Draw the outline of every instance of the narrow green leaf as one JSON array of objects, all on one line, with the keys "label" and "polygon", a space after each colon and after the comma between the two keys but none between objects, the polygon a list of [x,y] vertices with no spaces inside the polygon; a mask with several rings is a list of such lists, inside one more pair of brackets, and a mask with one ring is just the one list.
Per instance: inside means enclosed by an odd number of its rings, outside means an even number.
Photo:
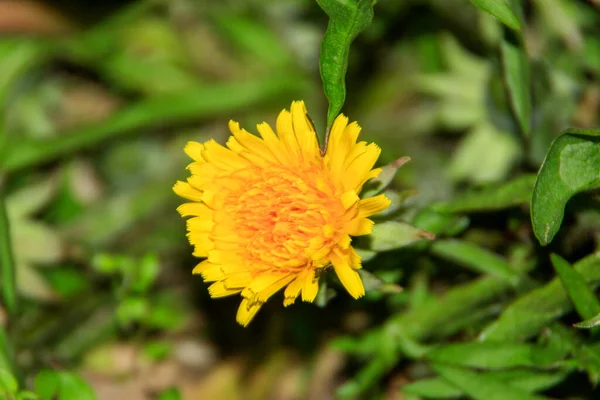
[{"label": "narrow green leaf", "polygon": [[600,313],[589,319],[582,321],[573,325],[576,327],[579,328],[591,328],[600,325]]},{"label": "narrow green leaf", "polygon": [[440,240],[433,243],[430,248],[431,252],[437,256],[478,272],[492,275],[503,279],[513,285],[517,284],[521,281],[522,277],[520,273],[512,268],[505,260],[496,254],[470,243],[457,240]]},{"label": "narrow green leaf", "polygon": [[468,228],[470,222],[469,218],[465,216],[439,212],[431,208],[422,208],[415,216],[412,221],[413,225],[420,228],[441,236],[456,236]]},{"label": "narrow green leaf", "polygon": [[546,372],[533,369],[518,369],[507,371],[495,371],[486,373],[487,376],[490,376],[508,383],[512,386],[525,390],[531,393],[546,390],[554,386],[566,378],[573,368],[567,368],[554,372]]},{"label": "narrow green leaf", "polygon": [[447,202],[435,205],[434,209],[441,212],[462,213],[486,211],[496,211],[526,203],[530,201],[533,188],[535,182],[536,176],[532,174],[525,174],[515,179],[503,184],[459,195]]},{"label": "narrow green leaf", "polygon": [[403,393],[412,394],[430,399],[437,399],[460,398],[464,392],[454,385],[443,379],[439,378],[430,378],[428,379],[422,379],[407,385],[403,385],[401,389]]},{"label": "narrow green leaf", "polygon": [[331,127],[335,118],[340,112],[345,101],[346,92],[345,85],[345,77],[348,65],[348,59],[351,44],[358,34],[370,25],[374,14],[373,7],[375,2],[371,0],[316,0],[329,17],[329,23],[321,45],[320,68],[324,91],[329,103],[327,118],[327,127]]},{"label": "narrow green leaf", "polygon": [[373,230],[370,236],[371,244],[371,249],[378,252],[393,250],[410,244],[420,240],[427,239],[431,240],[435,238],[435,235],[431,233],[403,222],[391,221],[387,221],[373,225]]},{"label": "narrow green leaf", "polygon": [[[522,389],[530,393],[546,390],[561,382],[570,372],[570,370],[563,370],[556,372],[546,372],[527,369],[518,369],[509,371],[497,371],[487,372],[482,375],[503,381],[513,387]],[[431,378],[420,380],[402,387],[402,392],[418,395],[427,398],[443,399],[450,398],[459,398],[464,395],[463,391],[454,385],[441,378]]]},{"label": "narrow green leaf", "polygon": [[541,245],[546,245],[550,243],[560,228],[564,214],[565,207],[569,199],[577,193],[594,188],[600,187],[600,129],[571,129],[566,131],[553,142],[538,173],[532,196],[531,207],[531,215],[534,232]]},{"label": "narrow green leaf", "polygon": [[584,369],[588,375],[590,381],[595,387],[600,380],[600,354],[597,349],[586,344],[576,333],[576,331],[567,328],[562,325],[555,323],[548,329],[547,334],[567,347],[572,354],[573,358],[577,363],[579,367]]},{"label": "narrow green leaf", "polygon": [[[462,285],[458,285],[438,298],[429,300],[420,305],[389,319],[382,330],[373,331],[357,342],[354,347],[359,349],[362,357],[374,360],[361,370],[354,380],[344,387],[350,394],[356,395],[372,385],[394,365],[391,361],[397,361],[400,344],[396,353],[392,352],[386,355],[387,363],[383,363],[379,358],[379,348],[376,344],[383,340],[382,335],[390,335],[400,342],[413,341],[422,341],[435,337],[446,337],[456,333],[468,324],[472,324],[473,320],[466,318],[497,299],[513,291],[514,287],[505,281],[491,276],[487,276]],[[460,320],[464,321],[464,326],[455,322]],[[445,329],[449,324],[453,324],[451,329]]]},{"label": "narrow green leaf", "polygon": [[[505,309],[498,319],[486,327],[480,335],[480,340],[499,341],[508,341],[525,340],[535,335],[542,329],[547,326],[553,321],[560,318],[572,310],[572,304],[562,283],[558,277],[542,287],[531,291],[519,298]],[[600,252],[589,256],[575,263],[573,267],[586,281],[594,289],[600,285]]]},{"label": "narrow green leaf", "polygon": [[530,132],[532,106],[531,93],[531,75],[530,66],[527,54],[522,46],[511,42],[505,39],[501,45],[501,57],[503,69],[503,75],[506,85],[511,106],[523,134],[528,136]]},{"label": "narrow green leaf", "polygon": [[470,0],[475,6],[488,13],[495,17],[503,23],[512,29],[517,30],[521,30],[521,24],[518,17],[515,14],[511,8],[507,0]]},{"label": "narrow green leaf", "polygon": [[61,134],[53,138],[44,140],[21,140],[8,143],[0,153],[0,170],[7,172],[40,164],[74,152],[90,148],[105,140],[146,127],[171,124],[185,120],[202,118],[217,115],[237,109],[245,108],[249,105],[279,96],[283,93],[302,89],[302,82],[291,80],[288,76],[263,78],[253,81],[218,84],[163,97],[143,100],[119,112],[97,125],[78,129],[74,132]]},{"label": "narrow green leaf", "polygon": [[491,276],[486,276],[465,284],[456,286],[437,298],[427,301],[420,306],[414,308],[391,319],[388,323],[406,331],[407,335],[417,340],[424,340],[441,335],[443,337],[454,333],[464,326],[455,326],[453,331],[444,330],[443,327],[455,321],[465,318],[489,304],[494,300],[515,289],[508,281]]},{"label": "narrow green leaf", "polygon": [[462,390],[471,398],[475,400],[504,400],[508,399],[515,400],[539,400],[544,397],[535,396],[522,389],[511,386],[500,380],[482,373],[478,373],[465,369],[446,366],[438,364],[434,364],[433,369],[446,380]]},{"label": "narrow green leaf", "polygon": [[585,319],[591,318],[600,313],[600,303],[584,278],[570,266],[568,262],[556,254],[550,254],[551,261],[565,288],[579,315]]},{"label": "narrow green leaf", "polygon": [[210,15],[210,20],[215,22],[225,38],[229,39],[235,47],[247,52],[255,59],[259,60],[263,63],[273,67],[284,68],[289,65],[292,60],[289,49],[282,41],[282,37],[260,19],[252,18],[247,16],[229,12],[215,12]]},{"label": "narrow green leaf", "polygon": [[6,208],[6,202],[2,182],[0,182],[0,251],[1,283],[3,301],[9,313],[14,314],[17,308],[16,275],[16,267],[13,252],[10,224]]},{"label": "narrow green leaf", "polygon": [[364,269],[359,269],[358,272],[360,276],[366,291],[378,291],[382,293],[400,293],[403,289],[401,286],[391,283],[386,282],[381,279],[370,272]]},{"label": "narrow green leaf", "polygon": [[566,354],[554,351],[554,349],[538,345],[524,343],[504,342],[468,342],[445,345],[434,349],[425,356],[429,360],[451,364],[463,367],[468,367],[482,369],[505,369],[519,367],[531,367],[540,368],[549,367],[564,357]]}]

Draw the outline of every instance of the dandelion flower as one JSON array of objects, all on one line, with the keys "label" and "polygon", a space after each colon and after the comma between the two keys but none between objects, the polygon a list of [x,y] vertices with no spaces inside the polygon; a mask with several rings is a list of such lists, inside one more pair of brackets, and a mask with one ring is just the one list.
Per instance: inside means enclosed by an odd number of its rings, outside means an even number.
[{"label": "dandelion flower", "polygon": [[237,122],[230,121],[229,126],[232,134],[225,147],[212,140],[203,143],[189,142],[184,151],[194,160],[188,167],[191,173],[186,182],[177,182],[173,188],[176,194],[190,201],[177,208],[182,217],[192,217],[187,220],[188,239],[194,247],[194,256],[206,258],[193,269],[193,274],[201,274],[205,282],[212,282],[208,289],[213,298],[241,294],[242,299],[236,318],[239,324],[247,326],[267,299],[285,287],[284,306],[291,305],[299,295],[305,301],[312,302],[317,295],[319,277],[325,268],[332,266],[340,281],[353,298],[364,296],[365,291],[357,270],[361,268],[361,259],[351,245],[351,236],[370,234],[373,223],[368,217],[387,208],[391,202],[383,195],[360,200],[359,194],[365,182],[379,174],[381,169],[372,169],[381,151],[376,144],[357,141],[361,128],[354,122],[349,124],[345,116],[339,115],[333,124],[326,153],[321,155],[316,133],[301,100],[291,104],[291,111],[283,110],[277,118],[275,133],[267,123],[257,125],[260,138],[241,128]]}]

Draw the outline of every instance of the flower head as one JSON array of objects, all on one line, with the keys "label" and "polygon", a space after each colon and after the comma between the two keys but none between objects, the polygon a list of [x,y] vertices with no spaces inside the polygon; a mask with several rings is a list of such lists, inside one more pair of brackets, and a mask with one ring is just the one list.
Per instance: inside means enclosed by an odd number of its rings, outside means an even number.
[{"label": "flower head", "polygon": [[238,123],[230,121],[229,126],[232,134],[225,147],[210,139],[205,143],[189,142],[184,151],[194,160],[188,167],[192,175],[184,182],[178,181],[173,189],[180,196],[191,201],[180,206],[178,212],[187,219],[188,238],[194,247],[194,256],[207,258],[194,268],[193,273],[202,275],[206,282],[214,282],[208,287],[211,297],[222,297],[241,293],[242,301],[237,313],[237,321],[246,327],[267,299],[284,287],[284,306],[291,305],[300,294],[303,300],[312,302],[317,294],[320,273],[331,264],[339,279],[353,298],[364,296],[364,288],[357,270],[361,268],[361,258],[351,246],[351,236],[370,234],[373,223],[368,217],[387,208],[391,202],[383,195],[361,200],[358,195],[366,181],[378,175],[381,170],[373,167],[380,153],[378,145],[356,142],[361,128],[355,122],[350,124],[345,116],[339,115],[333,124],[326,155],[321,154],[316,133],[301,100],[291,104],[291,112],[283,110],[277,118],[275,133],[267,123],[257,125],[260,138],[240,128]]}]

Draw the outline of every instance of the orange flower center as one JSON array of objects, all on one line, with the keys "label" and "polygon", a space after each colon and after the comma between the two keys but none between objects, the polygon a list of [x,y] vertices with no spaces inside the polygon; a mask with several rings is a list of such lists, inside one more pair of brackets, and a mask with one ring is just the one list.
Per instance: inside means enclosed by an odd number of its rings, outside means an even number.
[{"label": "orange flower center", "polygon": [[294,170],[278,166],[266,168],[251,167],[238,173],[239,187],[227,194],[224,198],[223,211],[234,224],[236,233],[240,242],[240,255],[255,268],[263,270],[276,268],[283,272],[284,269],[297,270],[309,265],[320,267],[319,260],[325,257],[337,241],[344,218],[345,212],[334,185],[323,172],[323,168],[315,164],[310,164]]}]

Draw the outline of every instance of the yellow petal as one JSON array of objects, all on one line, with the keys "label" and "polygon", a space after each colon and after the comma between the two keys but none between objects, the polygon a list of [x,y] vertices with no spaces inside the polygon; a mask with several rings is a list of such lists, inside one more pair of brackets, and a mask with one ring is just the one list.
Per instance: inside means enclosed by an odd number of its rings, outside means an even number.
[{"label": "yellow petal", "polygon": [[217,250],[216,249],[209,252],[208,257],[209,261],[216,264],[231,264],[240,263],[240,264],[244,262],[242,257],[238,254],[233,252]]},{"label": "yellow petal", "polygon": [[219,265],[214,265],[214,264],[209,268],[207,268],[203,270],[201,274],[205,282],[214,282],[222,280],[224,277],[224,275]]},{"label": "yellow petal", "polygon": [[196,216],[201,217],[207,219],[212,219],[213,212],[206,204],[195,202],[191,203],[185,203],[179,206],[177,210],[182,217],[191,216]]},{"label": "yellow petal", "polygon": [[374,225],[373,221],[369,219],[361,217],[357,217],[348,222],[345,227],[346,231],[349,235],[355,236],[366,235],[371,233]]},{"label": "yellow petal", "polygon": [[361,268],[361,256],[357,253],[353,247],[349,247],[348,252],[348,259],[349,265],[351,268],[356,270]]},{"label": "yellow petal", "polygon": [[376,214],[388,208],[391,202],[384,193],[370,198],[360,200],[358,204],[358,215],[361,217],[368,217],[372,215]]},{"label": "yellow petal", "polygon": [[253,279],[251,283],[242,291],[242,296],[248,298],[252,298],[260,292],[266,289],[277,282],[285,276],[279,273],[272,273],[266,272],[262,273]]},{"label": "yellow petal", "polygon": [[284,300],[284,306],[288,306],[294,303],[305,283],[306,275],[311,271],[305,268],[301,273],[297,275],[295,279],[286,287],[284,294],[285,299]]},{"label": "yellow petal", "polygon": [[274,283],[265,288],[258,292],[256,297],[259,302],[265,302],[273,295],[291,282],[295,277],[295,275],[292,274],[285,276]]},{"label": "yellow petal", "polygon": [[216,282],[209,286],[208,290],[211,297],[216,298],[225,297],[229,296],[234,295],[240,292],[240,290],[238,289],[227,289],[223,281],[218,281],[220,282]]},{"label": "yellow petal", "polygon": [[277,160],[271,150],[263,140],[243,129],[239,129],[239,124],[232,121],[230,123],[230,129],[236,139],[231,141],[231,147],[228,141],[228,147],[237,152],[243,157],[250,161],[255,165],[259,165],[266,166],[270,164],[276,164]]},{"label": "yellow petal", "polygon": [[252,275],[247,271],[240,271],[226,274],[224,281],[225,286],[229,289],[242,289],[248,285],[252,280]]},{"label": "yellow petal", "polygon": [[304,282],[302,288],[302,300],[306,302],[313,302],[317,295],[319,286],[318,285],[318,279],[315,275],[315,270],[309,270],[305,277]]},{"label": "yellow petal", "polygon": [[354,159],[345,169],[343,173],[343,187],[346,189],[356,189],[363,183],[373,167],[380,154],[381,150],[376,144],[372,143],[366,147],[366,151]]},{"label": "yellow petal", "polygon": [[236,321],[241,325],[245,327],[249,324],[261,307],[262,303],[255,302],[253,303],[249,302],[248,300],[244,298],[239,306],[238,311],[236,317]]},{"label": "yellow petal", "polygon": [[204,148],[203,144],[193,141],[189,141],[184,148],[184,152],[191,158],[195,161],[201,163],[205,162],[204,158],[202,156],[202,152]]},{"label": "yellow petal", "polygon": [[291,114],[287,110],[283,110],[279,115],[276,122],[276,127],[277,133],[281,141],[287,149],[293,160],[299,160],[301,156],[300,150],[298,142],[294,133]]},{"label": "yellow petal", "polygon": [[258,130],[266,145],[271,151],[272,153],[282,165],[288,165],[291,161],[290,153],[287,148],[284,144],[277,136],[273,131],[271,127],[265,122],[257,125],[257,130]]},{"label": "yellow petal", "polygon": [[198,190],[193,187],[188,183],[179,181],[173,186],[173,190],[177,195],[186,199],[199,202],[202,201],[203,192]]},{"label": "yellow petal", "polygon": [[209,260],[205,260],[196,265],[192,272],[194,274],[200,274],[206,269],[210,268],[215,264],[213,264],[207,261]]},{"label": "yellow petal", "polygon": [[361,279],[357,272],[349,266],[349,254],[341,254],[336,252],[335,256],[332,257],[332,263],[337,276],[350,295],[356,299],[365,295],[365,291]]},{"label": "yellow petal", "polygon": [[355,190],[352,189],[342,194],[341,199],[340,197],[344,209],[348,209],[357,203],[360,199]]},{"label": "yellow petal", "polygon": [[190,242],[194,247],[193,255],[196,257],[207,257],[209,252],[215,248],[214,242],[209,238],[209,234],[204,232],[188,232],[187,236]]},{"label": "yellow petal", "polygon": [[186,220],[187,229],[191,232],[210,232],[214,226],[214,222],[210,219],[207,219],[203,217],[194,217]]},{"label": "yellow petal", "polygon": [[204,144],[204,149],[202,153],[203,158],[208,162],[225,171],[231,171],[243,168],[249,165],[248,161],[244,159],[239,155],[227,148],[219,144],[215,141],[211,139]]},{"label": "yellow petal", "polygon": [[308,160],[318,158],[320,151],[317,139],[317,135],[312,124],[307,115],[307,111],[303,101],[294,101],[291,106],[291,112],[293,128],[295,134],[299,145],[303,153],[310,159]]}]

